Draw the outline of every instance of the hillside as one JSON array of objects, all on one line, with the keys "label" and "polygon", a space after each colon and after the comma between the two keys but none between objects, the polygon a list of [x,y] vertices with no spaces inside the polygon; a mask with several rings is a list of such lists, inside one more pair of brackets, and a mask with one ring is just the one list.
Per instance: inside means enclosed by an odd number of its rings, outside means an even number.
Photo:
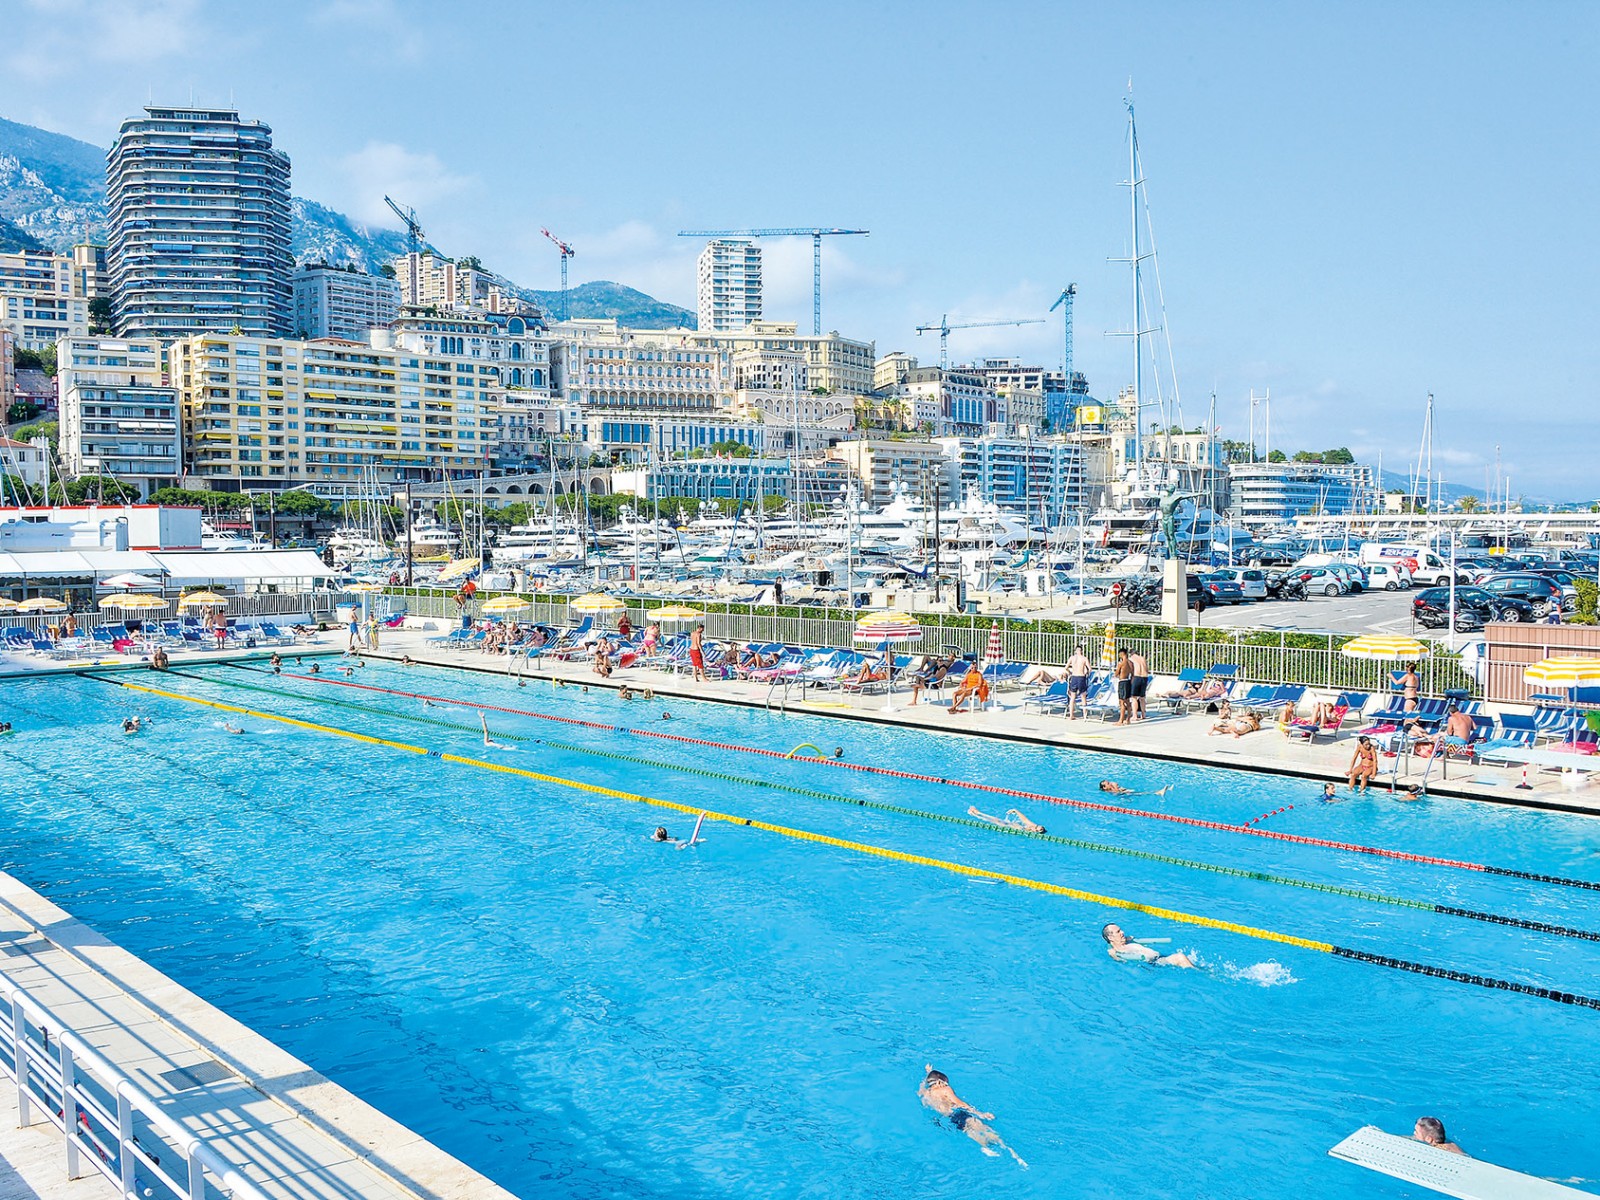
[{"label": "hillside", "polygon": [[[106,237],[105,150],[64,135],[0,118],[0,251],[48,248],[66,253],[76,241],[104,243]],[[405,252],[405,236],[398,231],[370,226],[308,198],[292,197],[292,248],[297,261],[322,261],[376,272],[381,264]],[[635,327],[694,326],[695,314],[618,283],[605,281],[581,284],[568,292],[572,317],[616,317],[622,324]],[[520,291],[552,316],[560,312],[560,292]]]}]

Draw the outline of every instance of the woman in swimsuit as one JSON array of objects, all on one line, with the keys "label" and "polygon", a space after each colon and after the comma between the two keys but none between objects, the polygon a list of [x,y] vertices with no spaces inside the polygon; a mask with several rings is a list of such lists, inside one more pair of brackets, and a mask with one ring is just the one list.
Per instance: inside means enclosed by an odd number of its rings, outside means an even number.
[{"label": "woman in swimsuit", "polygon": [[1348,784],[1352,790],[1365,792],[1369,789],[1371,780],[1376,776],[1378,768],[1377,750],[1368,737],[1360,735],[1347,774]]},{"label": "woman in swimsuit", "polygon": [[1419,707],[1420,679],[1416,672],[1416,663],[1408,663],[1405,672],[1400,681],[1402,689],[1403,708],[1406,712]]}]

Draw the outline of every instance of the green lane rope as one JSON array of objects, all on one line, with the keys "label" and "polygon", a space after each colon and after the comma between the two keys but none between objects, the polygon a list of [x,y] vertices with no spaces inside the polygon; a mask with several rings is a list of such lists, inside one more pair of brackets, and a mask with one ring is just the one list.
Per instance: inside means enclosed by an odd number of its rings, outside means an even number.
[{"label": "green lane rope", "polygon": [[[943,814],[807,788],[771,780],[751,778],[713,770],[496,730],[494,737],[547,746],[551,748],[629,764],[676,771],[721,782],[780,791],[866,809],[919,818],[1035,840],[1086,851],[1116,855],[1257,882],[1293,887],[1367,902],[1508,926],[1583,940],[1600,941],[1598,932],[1394,896],[1340,885],[1312,881],[1047,833],[1038,833],[963,816]],[[346,700],[262,686],[237,680],[172,671],[172,675],[282,698],[301,700],[480,736],[482,728]]]}]

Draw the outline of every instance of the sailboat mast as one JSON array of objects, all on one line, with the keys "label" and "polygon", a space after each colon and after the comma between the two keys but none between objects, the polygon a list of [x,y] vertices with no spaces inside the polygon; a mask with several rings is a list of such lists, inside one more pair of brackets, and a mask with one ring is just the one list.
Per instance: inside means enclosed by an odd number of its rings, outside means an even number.
[{"label": "sailboat mast", "polygon": [[1143,317],[1140,239],[1138,212],[1139,167],[1134,107],[1131,98],[1127,103],[1129,122],[1130,172],[1129,176],[1132,283],[1133,404],[1136,481],[1142,479],[1143,450],[1142,445],[1142,357]]}]

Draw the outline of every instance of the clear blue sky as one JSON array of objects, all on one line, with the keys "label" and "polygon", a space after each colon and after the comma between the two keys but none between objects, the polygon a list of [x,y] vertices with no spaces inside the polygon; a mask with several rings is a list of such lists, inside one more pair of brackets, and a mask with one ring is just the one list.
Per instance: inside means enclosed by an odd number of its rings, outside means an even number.
[{"label": "clear blue sky", "polygon": [[[429,4],[384,0],[216,4],[0,0],[0,114],[108,145],[120,120],[148,100],[227,102],[268,123],[293,159],[295,192],[381,223],[384,191],[416,206],[432,241],[534,286],[555,286],[558,259],[538,233],[544,224],[575,245],[574,279],[611,278],[692,307],[694,245],[674,237],[677,228],[824,223],[870,228],[871,238],[839,239],[825,258],[824,324],[932,360],[937,342],[912,330],[927,320],[1041,316],[1066,282],[1078,283],[1077,361],[1097,395],[1113,395],[1129,378],[1127,343],[1104,334],[1128,326],[1126,268],[1107,263],[1127,248],[1124,92],[1132,77],[1185,419],[1197,424],[1213,390],[1227,434],[1244,437],[1249,390],[1272,390],[1274,447],[1344,445],[1400,471],[1416,453],[1426,392],[1437,394],[1436,472],[1480,489],[1498,441],[1514,493],[1573,499],[1600,496],[1595,214],[1600,5],[1572,4],[834,4]],[[810,324],[809,243],[768,243],[768,316]],[[952,355],[1009,354],[1058,363],[1061,327],[1050,324],[953,336]]]}]

